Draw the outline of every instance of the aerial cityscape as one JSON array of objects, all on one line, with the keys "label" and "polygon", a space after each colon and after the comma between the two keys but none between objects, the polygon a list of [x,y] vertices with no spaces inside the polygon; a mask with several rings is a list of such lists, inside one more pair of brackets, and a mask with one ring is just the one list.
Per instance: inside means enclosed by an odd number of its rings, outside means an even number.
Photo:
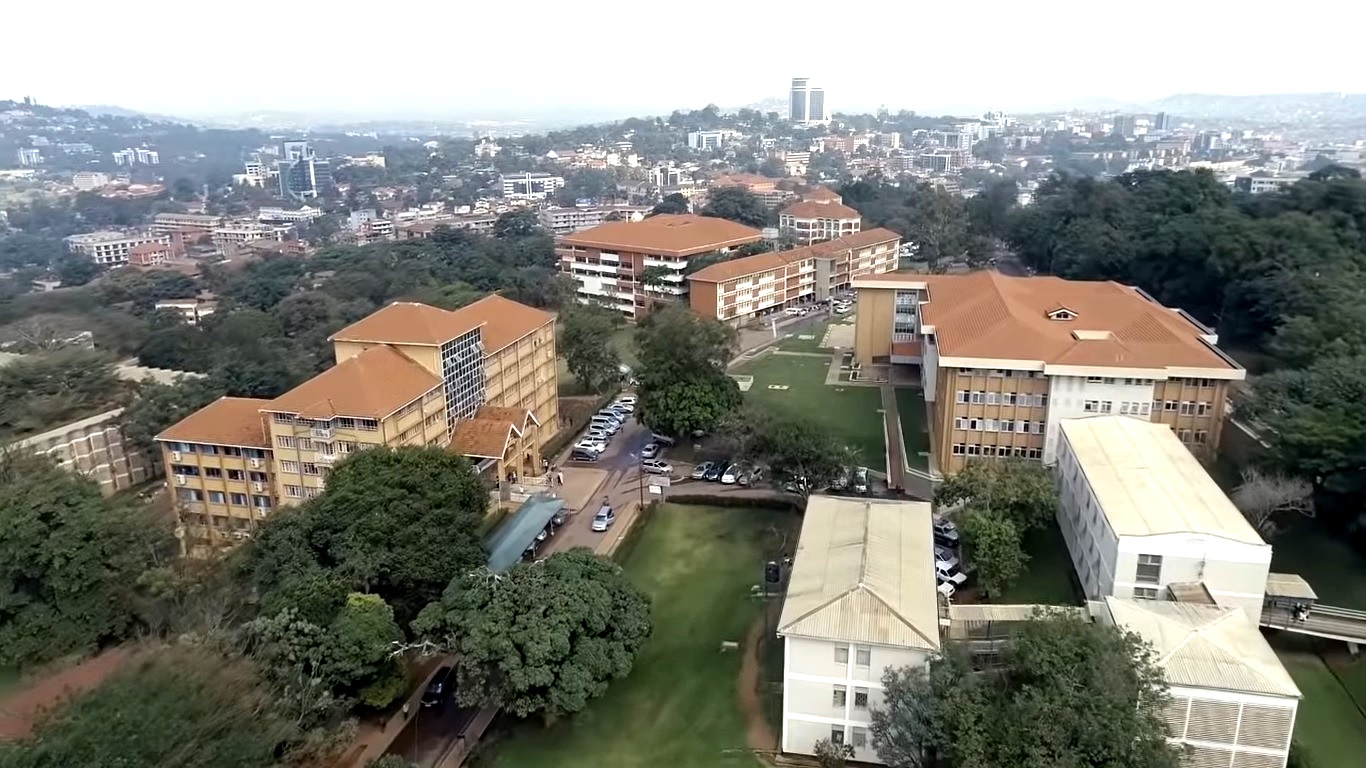
[{"label": "aerial cityscape", "polygon": [[[915,90],[877,72],[888,52],[851,64],[762,64],[730,81],[713,61],[628,97],[545,81],[463,82],[423,103],[400,98],[435,65],[428,50],[387,74],[403,80],[368,108],[339,99],[332,74],[295,100],[241,86],[264,71],[243,41],[241,80],[181,100],[118,83],[111,73],[17,72],[0,106],[0,767],[777,768],[1350,768],[1366,757],[1366,266],[1366,92],[1250,64],[1248,72],[1080,72],[1075,83],[1025,86],[1020,72]],[[195,82],[177,71],[161,89],[186,93]],[[762,16],[744,6],[731,25]]]}]

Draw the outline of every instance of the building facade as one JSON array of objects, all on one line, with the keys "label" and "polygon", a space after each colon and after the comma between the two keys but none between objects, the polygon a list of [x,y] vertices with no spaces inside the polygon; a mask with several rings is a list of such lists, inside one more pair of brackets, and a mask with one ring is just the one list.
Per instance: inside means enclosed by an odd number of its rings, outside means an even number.
[{"label": "building facade", "polygon": [[822,124],[829,121],[824,100],[825,96],[823,88],[812,86],[808,78],[792,78],[789,99],[789,120],[800,125]]},{"label": "building facade", "polygon": [[538,219],[541,225],[555,234],[567,234],[597,226],[615,215],[615,220],[638,222],[650,213],[651,206],[603,206],[582,208],[578,207],[549,207],[538,211]]},{"label": "building facade", "polygon": [[97,483],[103,495],[107,496],[133,487],[153,476],[154,469],[146,453],[128,449],[121,429],[123,409],[119,408],[63,425],[12,444],[13,449],[43,454],[53,459],[59,467],[79,473]]},{"label": "building facade", "polygon": [[813,754],[815,742],[826,739],[853,747],[858,762],[881,763],[870,741],[871,711],[883,705],[882,674],[889,667],[924,667],[940,647],[940,618],[934,578],[930,503],[837,498],[816,495],[808,500],[777,631],[784,644],[784,665],[781,748],[784,753]]},{"label": "building facade", "polygon": [[719,259],[739,247],[763,239],[760,231],[727,220],[686,214],[653,216],[638,222],[608,222],[588,230],[556,238],[555,248],[561,271],[575,279],[577,299],[582,303],[597,302],[613,307],[631,319],[637,319],[658,303],[687,300],[688,285],[684,275],[692,259],[706,255]]},{"label": "building facade", "polygon": [[282,144],[282,159],[276,161],[276,172],[278,176],[281,198],[297,200],[315,199],[323,195],[331,188],[333,181],[330,161],[316,158],[314,148],[306,141],[287,141]]},{"label": "building facade", "polygon": [[834,295],[851,287],[853,280],[894,271],[897,265],[901,237],[890,230],[879,228],[809,246],[737,258],[707,266],[688,276],[690,307],[699,314],[728,322],[739,322],[788,307],[828,300]]},{"label": "building facade", "polygon": [[1109,596],[1153,600],[1171,599],[1171,585],[1201,584],[1217,605],[1240,608],[1256,621],[1261,615],[1273,548],[1267,545],[1168,426],[1121,416],[1062,419],[1056,467],[1060,485],[1058,520],[1079,579],[1090,600]]},{"label": "building facade", "polygon": [[824,187],[818,187],[816,191],[805,196],[803,200],[781,209],[779,216],[779,232],[802,246],[852,235],[861,230],[861,216],[858,211],[842,204],[842,198]]},{"label": "building facade", "polygon": [[216,215],[181,213],[159,213],[154,218],[152,230],[159,234],[169,234],[173,232],[194,232],[208,234],[214,230],[225,225],[224,217]]},{"label": "building facade", "polygon": [[1226,408],[1229,384],[1244,379],[1246,371],[1217,347],[1217,334],[1183,312],[1165,307],[1141,290],[1111,282],[1066,281],[1055,277],[1009,277],[989,270],[962,275],[893,274],[854,281],[857,294],[855,359],[861,364],[916,365],[929,407],[933,462],[941,472],[954,472],[972,457],[1024,457],[1054,463],[1060,420],[1093,415],[1118,415],[1166,424],[1197,455],[1209,457],[1215,453]]},{"label": "building facade", "polygon": [[[201,551],[245,538],[273,507],[297,505],[321,493],[332,468],[349,454],[374,446],[440,446],[470,458],[487,482],[540,471],[541,445],[559,428],[554,315],[493,295],[454,312],[408,302],[395,302],[332,335],[336,365],[273,400],[223,399],[157,435],[168,469],[168,484],[181,506],[181,526],[187,550]],[[248,483],[247,488],[204,485],[200,479]]]},{"label": "building facade", "polygon": [[503,175],[500,180],[503,198],[515,200],[545,200],[553,196],[560,189],[564,187],[565,182],[563,177],[544,173],[523,172]]},{"label": "building facade", "polygon": [[70,252],[87,256],[95,263],[102,266],[114,266],[128,263],[132,249],[141,245],[152,243],[169,246],[170,240],[169,236],[145,232],[98,231],[90,233],[74,235],[65,238],[66,246]]}]

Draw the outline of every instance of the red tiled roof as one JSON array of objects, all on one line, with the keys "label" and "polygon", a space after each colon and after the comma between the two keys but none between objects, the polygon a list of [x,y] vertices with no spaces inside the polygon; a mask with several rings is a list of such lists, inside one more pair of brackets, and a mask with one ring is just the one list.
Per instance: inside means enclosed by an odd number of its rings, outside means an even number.
[{"label": "red tiled roof", "polygon": [[783,209],[781,215],[805,219],[835,219],[844,220],[859,219],[860,215],[858,211],[840,203],[832,202],[820,202],[809,200],[795,203]]},{"label": "red tiled roof", "polygon": [[254,398],[222,397],[167,428],[156,436],[155,440],[199,443],[232,446],[271,448],[270,440],[264,428],[261,410],[273,404],[270,400]]},{"label": "red tiled roof", "polygon": [[685,256],[759,241],[762,236],[761,231],[724,219],[686,214],[673,215],[655,215],[638,222],[624,221],[608,222],[586,230],[557,238],[557,243],[606,250],[681,256]]},{"label": "red tiled roof", "polygon": [[881,243],[899,240],[900,236],[886,228],[875,228],[821,243],[780,252],[768,252],[733,259],[712,264],[688,276],[689,280],[704,282],[723,282],[752,274],[757,274],[773,270],[781,266],[810,258],[831,258],[840,253]]},{"label": "red tiled roof", "polygon": [[282,395],[270,404],[268,410],[297,414],[305,418],[324,419],[341,416],[382,419],[422,396],[440,383],[439,379],[422,366],[390,346],[378,345],[369,348],[314,377]]},{"label": "red tiled roof", "polygon": [[449,311],[414,302],[394,302],[330,336],[329,341],[342,341],[431,346],[440,346],[479,326],[486,354],[495,352],[555,319],[553,314],[515,302],[494,293],[460,309]]}]

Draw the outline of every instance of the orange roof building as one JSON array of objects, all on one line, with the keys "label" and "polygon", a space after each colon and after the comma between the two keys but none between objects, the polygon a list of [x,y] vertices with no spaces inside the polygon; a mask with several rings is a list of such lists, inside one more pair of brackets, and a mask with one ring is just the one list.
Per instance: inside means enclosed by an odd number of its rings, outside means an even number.
[{"label": "orange roof building", "polygon": [[991,270],[959,275],[886,274],[854,281],[857,297],[855,357],[860,364],[917,365],[932,417],[932,452],[939,468],[951,472],[973,457],[1021,457],[1053,462],[1060,420],[1098,415],[1118,415],[1168,424],[1194,453],[1210,456],[1216,450],[1230,382],[1245,379],[1245,370],[1217,347],[1217,334],[1186,313],[1163,306],[1141,290],[1112,282],[1067,281],[1053,276],[1007,277]]},{"label": "orange roof building", "polygon": [[799,244],[808,245],[857,233],[861,230],[861,216],[858,211],[844,205],[840,196],[823,186],[818,186],[803,195],[803,199],[782,209],[779,215],[779,229],[783,235],[795,239]]},{"label": "orange roof building", "polygon": [[301,503],[322,493],[330,469],[352,452],[375,446],[438,445],[470,457],[489,482],[541,472],[541,447],[558,426],[558,389],[554,315],[493,294],[454,312],[411,302],[394,302],[331,336],[337,364],[270,401],[226,397],[195,413],[158,435],[181,523],[181,537],[188,554],[208,553],[250,534],[274,507]]},{"label": "orange roof building", "polygon": [[683,300],[688,292],[684,273],[692,258],[705,254],[726,254],[741,246],[760,241],[762,232],[724,219],[691,215],[656,215],[638,222],[622,221],[605,223],[590,229],[557,238],[555,247],[561,271],[574,279],[580,302],[594,301],[615,307],[629,318],[636,319],[658,302]]}]

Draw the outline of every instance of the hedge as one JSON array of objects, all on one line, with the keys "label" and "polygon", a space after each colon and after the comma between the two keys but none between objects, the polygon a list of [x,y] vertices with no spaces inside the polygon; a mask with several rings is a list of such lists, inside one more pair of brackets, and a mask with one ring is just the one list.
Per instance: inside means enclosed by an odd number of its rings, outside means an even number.
[{"label": "hedge", "polygon": [[573,443],[581,431],[586,427],[592,416],[601,410],[619,394],[620,389],[603,396],[592,408],[584,410],[581,416],[570,419],[569,424],[543,444],[541,452],[542,456],[553,461],[556,457]]},{"label": "hedge", "polygon": [[799,514],[804,512],[805,503],[790,496],[762,497],[742,496],[726,494],[672,494],[665,499],[669,503],[734,508],[759,508],[793,512]]}]

